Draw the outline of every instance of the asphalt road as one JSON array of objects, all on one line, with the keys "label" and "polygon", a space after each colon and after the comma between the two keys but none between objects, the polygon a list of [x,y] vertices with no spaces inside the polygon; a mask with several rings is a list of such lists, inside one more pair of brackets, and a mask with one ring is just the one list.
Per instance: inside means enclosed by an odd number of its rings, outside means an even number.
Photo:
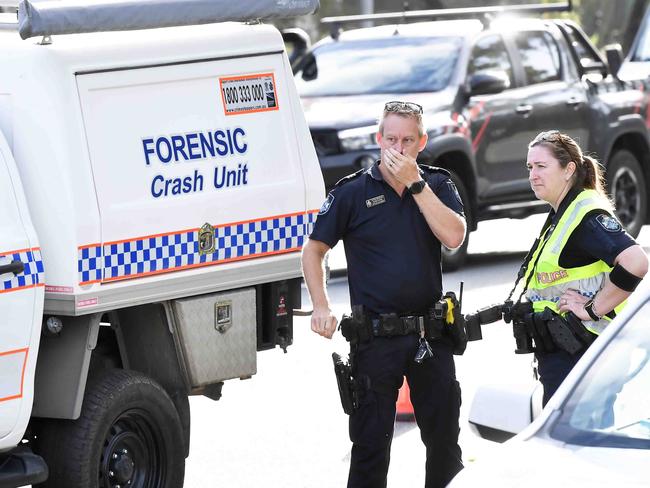
[{"label": "asphalt road", "polygon": [[[192,444],[186,472],[186,487],[197,488],[209,487],[326,488],[346,486],[350,444],[347,432],[347,418],[342,412],[330,357],[333,350],[347,354],[347,344],[339,333],[330,341],[310,332],[308,316],[295,319],[293,344],[286,355],[279,349],[258,354],[258,373],[251,380],[226,382],[221,400],[217,403],[203,397],[192,398]],[[444,280],[444,289],[458,291],[460,280],[464,281],[463,313],[468,313],[486,305],[503,301],[509,292],[520,264],[543,220],[540,215],[521,221],[505,220],[482,223],[471,236],[469,261],[461,271],[447,274]],[[498,445],[477,437],[467,423],[468,411],[477,385],[489,383],[528,386],[532,384],[531,355],[516,356],[510,327],[499,323],[483,327],[484,341],[469,343],[467,352],[456,360],[457,373],[463,393],[463,405],[461,413],[461,445],[466,466]],[[424,486],[424,450],[417,427],[411,422],[397,422],[393,443],[389,487]],[[344,276],[330,280],[329,291],[335,314],[339,316],[349,309],[347,281]],[[342,269],[345,265],[342,250],[334,248],[329,264],[335,269]],[[303,287],[303,308],[310,308],[308,297]]]}]

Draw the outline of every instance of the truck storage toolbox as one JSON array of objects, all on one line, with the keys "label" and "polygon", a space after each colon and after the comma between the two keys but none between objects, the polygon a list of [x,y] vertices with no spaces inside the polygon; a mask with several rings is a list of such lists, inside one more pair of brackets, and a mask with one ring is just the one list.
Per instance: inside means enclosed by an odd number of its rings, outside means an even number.
[{"label": "truck storage toolbox", "polygon": [[172,303],[176,336],[180,344],[187,373],[193,388],[233,378],[250,376],[256,373],[256,332],[255,309],[255,288],[241,290],[176,300]]}]

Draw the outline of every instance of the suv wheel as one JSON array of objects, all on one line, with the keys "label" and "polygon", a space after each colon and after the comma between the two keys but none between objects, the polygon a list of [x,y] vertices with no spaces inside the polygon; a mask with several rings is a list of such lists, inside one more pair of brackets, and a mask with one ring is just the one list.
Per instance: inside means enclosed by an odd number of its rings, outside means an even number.
[{"label": "suv wheel", "polygon": [[616,215],[631,236],[637,237],[646,220],[647,194],[644,176],[639,163],[635,155],[629,151],[623,149],[615,152],[609,162],[606,172],[608,189],[616,208]]},{"label": "suv wheel", "polygon": [[182,427],[174,404],[164,389],[153,380],[137,372],[113,369],[103,372],[87,384],[80,416],[76,421],[46,419],[36,429],[36,450],[46,461],[50,470],[49,477],[39,488],[179,488],[184,485],[185,451]]},{"label": "suv wheel", "polygon": [[[469,237],[469,229],[461,246],[455,249],[449,249],[443,246],[442,249],[442,267],[444,272],[453,271],[459,269],[466,262]],[[466,188],[462,181],[455,173],[451,172],[451,178],[456,186],[464,206],[464,210],[468,229],[470,228],[470,222],[472,221],[471,208]]]}]

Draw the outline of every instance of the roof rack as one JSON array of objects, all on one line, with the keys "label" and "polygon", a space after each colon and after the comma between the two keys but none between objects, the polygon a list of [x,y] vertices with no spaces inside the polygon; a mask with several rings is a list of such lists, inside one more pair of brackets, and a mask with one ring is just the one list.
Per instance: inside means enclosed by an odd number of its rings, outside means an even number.
[{"label": "roof rack", "polygon": [[521,13],[525,14],[572,11],[572,0],[547,4],[530,4],[503,6],[504,5],[483,7],[457,8],[409,11],[371,14],[327,17],[320,20],[322,24],[331,24],[330,31],[332,38],[337,39],[341,24],[371,21],[382,22],[402,22],[438,19],[451,19],[474,18],[485,19],[502,13]]},{"label": "roof rack", "polygon": [[[310,14],[319,8],[319,0],[247,0],[243,2],[234,2],[230,0],[106,0],[69,0],[49,1],[21,0],[18,6],[18,31],[23,40],[32,37],[91,32],[123,31],[187,25],[192,25],[232,21],[240,22],[257,21],[264,19],[279,18]],[[18,3],[15,1],[0,0],[0,5]]]}]

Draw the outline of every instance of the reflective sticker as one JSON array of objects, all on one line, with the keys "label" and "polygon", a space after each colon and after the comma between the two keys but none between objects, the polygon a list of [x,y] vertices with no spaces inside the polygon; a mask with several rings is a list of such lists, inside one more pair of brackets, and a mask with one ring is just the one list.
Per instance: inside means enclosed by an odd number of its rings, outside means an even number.
[{"label": "reflective sticker", "polygon": [[609,216],[604,214],[599,214],[596,219],[601,226],[608,232],[618,232],[622,230],[622,227],[619,221],[614,217]]},{"label": "reflective sticker", "polygon": [[329,193],[327,198],[323,204],[322,205],[318,214],[318,215],[322,215],[326,214],[329,210],[334,200],[334,197],[332,193]]},{"label": "reflective sticker", "polygon": [[226,116],[231,115],[275,110],[279,109],[277,98],[277,91],[274,74],[272,73],[262,73],[252,75],[225,77],[219,78],[222,99],[224,108],[224,112]]},{"label": "reflective sticker", "polygon": [[371,208],[378,205],[382,204],[386,202],[386,199],[384,195],[379,195],[377,196],[376,196],[366,200],[366,204],[367,208]]},{"label": "reflective sticker", "polygon": [[25,372],[29,348],[24,348],[13,350],[0,352],[0,370],[3,374],[2,382],[0,382],[0,402],[21,398],[23,395],[23,391]]},{"label": "reflective sticker", "polygon": [[449,180],[447,183],[449,187],[449,188],[455,196],[458,202],[463,206],[463,202],[455,184],[454,185],[453,181]]}]

